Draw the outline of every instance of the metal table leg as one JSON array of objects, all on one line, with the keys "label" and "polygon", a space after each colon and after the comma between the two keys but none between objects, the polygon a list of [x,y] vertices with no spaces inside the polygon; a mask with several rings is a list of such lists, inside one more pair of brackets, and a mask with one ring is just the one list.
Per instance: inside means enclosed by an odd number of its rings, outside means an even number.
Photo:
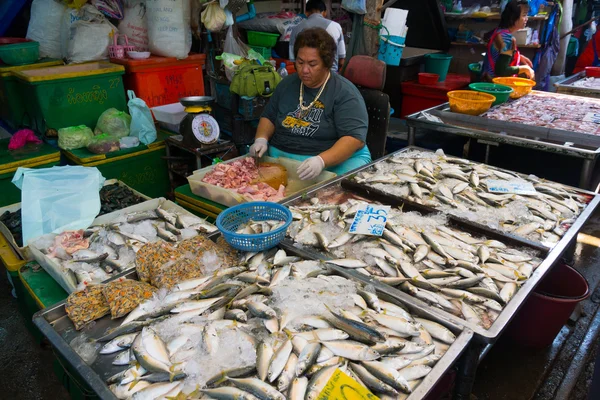
[{"label": "metal table leg", "polygon": [[485,344],[473,342],[467,348],[463,354],[459,362],[453,398],[455,400],[470,400],[472,389],[475,379],[481,353],[485,346]]},{"label": "metal table leg", "polygon": [[596,189],[589,186],[592,184],[591,180],[596,161],[596,159],[584,159],[580,176],[579,187],[590,190],[594,190]]},{"label": "metal table leg", "polygon": [[413,146],[415,145],[415,141],[416,129],[415,127],[409,126],[408,129],[408,144],[409,146]]}]

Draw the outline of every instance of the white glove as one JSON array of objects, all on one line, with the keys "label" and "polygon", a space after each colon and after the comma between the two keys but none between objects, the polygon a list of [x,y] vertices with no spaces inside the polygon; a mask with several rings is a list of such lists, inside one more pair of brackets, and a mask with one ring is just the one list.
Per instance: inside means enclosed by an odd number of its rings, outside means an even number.
[{"label": "white glove", "polygon": [[297,172],[301,180],[309,180],[314,178],[318,176],[326,166],[323,160],[320,156],[314,156],[303,161],[302,164],[298,167]]},{"label": "white glove", "polygon": [[249,151],[249,155],[253,157],[256,156],[260,158],[261,157],[267,152],[268,147],[268,143],[267,139],[262,138],[258,138],[250,148]]}]

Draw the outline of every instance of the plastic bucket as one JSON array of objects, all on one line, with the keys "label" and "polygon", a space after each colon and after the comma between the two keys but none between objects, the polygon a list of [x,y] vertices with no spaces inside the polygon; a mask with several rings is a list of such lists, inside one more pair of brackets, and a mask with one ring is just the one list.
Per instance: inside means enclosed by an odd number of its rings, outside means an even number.
[{"label": "plastic bucket", "polygon": [[405,37],[397,36],[386,36],[380,38],[380,46],[378,55],[378,59],[385,62],[388,65],[399,66],[404,48]]},{"label": "plastic bucket", "polygon": [[549,346],[560,331],[579,302],[586,299],[590,294],[588,283],[584,277],[576,270],[563,263],[558,263],[549,271],[548,275],[544,278],[519,311],[509,326],[506,333],[512,340],[521,345],[534,348],[543,348]]},{"label": "plastic bucket", "polygon": [[438,82],[442,82],[445,81],[449,68],[452,56],[447,54],[425,54],[425,72],[438,74],[439,76]]}]

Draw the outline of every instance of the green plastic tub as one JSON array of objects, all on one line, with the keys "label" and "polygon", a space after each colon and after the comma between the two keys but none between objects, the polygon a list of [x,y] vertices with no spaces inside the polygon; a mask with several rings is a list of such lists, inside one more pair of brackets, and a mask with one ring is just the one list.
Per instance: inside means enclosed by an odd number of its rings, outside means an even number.
[{"label": "green plastic tub", "polygon": [[148,145],[141,145],[131,149],[124,149],[105,154],[95,154],[90,152],[85,148],[62,152],[70,165],[80,165],[90,167],[97,167],[105,179],[117,179],[134,189],[151,198],[165,197],[170,189],[167,160],[163,159],[166,155],[166,148],[165,139],[171,134],[159,130],[156,141]]},{"label": "green plastic tub", "polygon": [[0,45],[0,60],[9,65],[22,65],[34,63],[39,59],[39,42],[29,41],[28,42]]},{"label": "green plastic tub", "polygon": [[35,63],[19,66],[12,66],[4,65],[0,66],[0,117],[10,128],[15,129],[22,125],[26,114],[25,103],[22,93],[22,84],[17,78],[15,74],[17,72],[30,69],[47,68],[49,67],[63,65],[62,60],[48,59],[42,59]]},{"label": "green plastic tub", "polygon": [[439,75],[438,82],[443,82],[446,78],[452,58],[452,56],[447,54],[432,53],[424,55],[425,61],[425,73],[434,73]]},{"label": "green plastic tub", "polygon": [[280,35],[278,34],[262,32],[252,31],[248,31],[247,36],[249,45],[256,46],[271,48],[275,46]]},{"label": "green plastic tub", "polygon": [[493,95],[497,98],[491,105],[494,106],[506,102],[513,91],[511,87],[503,85],[491,83],[470,83],[469,88],[473,90]]},{"label": "green plastic tub", "polygon": [[127,110],[126,101],[122,77],[125,71],[123,66],[104,62],[95,62],[76,65],[60,66],[15,72],[22,85],[22,95],[25,101],[26,115],[24,124],[41,133],[45,133],[47,129],[58,129],[72,126],[85,125],[93,129],[100,115],[107,109],[113,107],[122,111]]}]

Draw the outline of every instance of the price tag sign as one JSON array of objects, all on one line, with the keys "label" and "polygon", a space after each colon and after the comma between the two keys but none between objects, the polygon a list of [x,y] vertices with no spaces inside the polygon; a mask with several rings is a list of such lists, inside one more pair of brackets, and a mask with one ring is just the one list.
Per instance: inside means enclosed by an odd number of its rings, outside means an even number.
[{"label": "price tag sign", "polygon": [[536,194],[536,190],[530,182],[516,181],[494,180],[487,180],[488,192],[495,193],[515,194],[530,195]]},{"label": "price tag sign", "polygon": [[358,234],[378,236],[382,236],[390,209],[390,206],[363,204],[358,210],[350,227],[349,232],[354,234]]},{"label": "price tag sign", "polygon": [[317,400],[379,400],[379,398],[371,393],[368,389],[361,385],[356,381],[344,373],[340,369],[336,369],[331,377],[317,398]]},{"label": "price tag sign", "polygon": [[596,113],[590,112],[591,113],[586,113],[585,117],[583,118],[583,122],[590,122],[598,124],[600,124],[600,113]]}]

